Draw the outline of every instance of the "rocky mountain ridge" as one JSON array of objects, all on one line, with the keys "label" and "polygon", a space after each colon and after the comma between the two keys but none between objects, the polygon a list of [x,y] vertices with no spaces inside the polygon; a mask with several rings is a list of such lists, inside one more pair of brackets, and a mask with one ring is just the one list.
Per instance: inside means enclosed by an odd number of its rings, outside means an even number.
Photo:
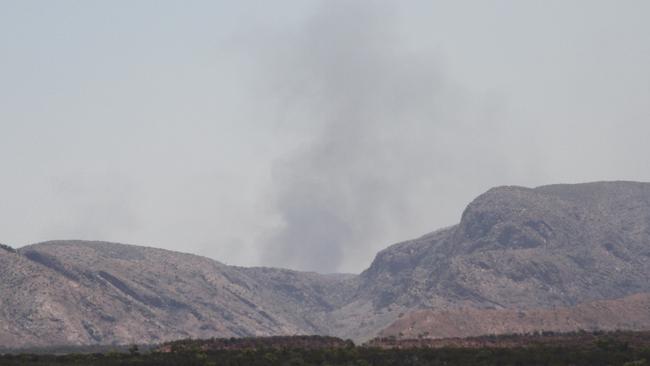
[{"label": "rocky mountain ridge", "polygon": [[30,345],[159,342],[182,338],[319,334],[366,341],[411,311],[455,311],[461,309],[494,310],[520,310],[565,307],[650,292],[650,184],[631,182],[599,182],[573,185],[554,185],[535,188],[499,187],[489,190],[470,203],[463,213],[459,224],[389,247],[378,254],[370,267],[359,275],[325,275],[272,268],[247,268],[228,266],[208,258],[158,249],[103,242],[59,241],[37,244],[14,250],[9,247],[0,247],[0,345],[11,347]]},{"label": "rocky mountain ridge", "polygon": [[[330,293],[335,283],[338,294],[349,276],[328,276],[306,273],[298,275],[292,271],[256,268],[246,269],[228,266],[207,258],[157,249],[101,242],[60,241],[39,244],[0,254],[0,264],[3,268],[0,292],[7,295],[0,305],[0,316],[3,326],[0,330],[0,344],[9,347],[28,345],[157,342],[187,337],[211,337],[217,335],[227,337],[319,333],[324,326],[320,314],[336,306],[329,301],[338,297]],[[255,273],[264,279],[257,281]]]}]

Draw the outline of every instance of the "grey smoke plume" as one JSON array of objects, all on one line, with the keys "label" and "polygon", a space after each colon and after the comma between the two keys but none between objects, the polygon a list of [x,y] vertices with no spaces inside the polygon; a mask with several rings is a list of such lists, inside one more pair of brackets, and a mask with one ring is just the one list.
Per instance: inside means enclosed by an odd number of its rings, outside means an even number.
[{"label": "grey smoke plume", "polygon": [[[327,272],[359,267],[358,259],[365,253],[384,246],[394,240],[434,229],[432,222],[443,220],[452,223],[459,212],[444,212],[454,201],[448,196],[478,190],[503,176],[503,148],[492,149],[490,144],[499,144],[499,125],[493,105],[472,96],[445,78],[437,53],[421,49],[401,34],[398,10],[384,2],[380,6],[362,7],[359,2],[328,2],[298,36],[294,36],[282,59],[290,60],[287,67],[281,71],[274,85],[284,88],[283,110],[280,118],[284,128],[306,131],[306,141],[291,154],[275,164],[273,173],[274,201],[283,225],[268,238],[263,263]],[[472,176],[481,176],[481,185],[466,179]]]},{"label": "grey smoke plume", "polygon": [[0,196],[0,241],[16,247],[55,238],[103,240],[151,245],[203,255],[238,265],[275,265],[322,271],[362,271],[377,251],[393,243],[457,222],[466,203],[494,185],[513,184],[530,186],[603,180],[650,181],[650,67],[650,1],[476,1],[289,0],[271,2],[207,1],[188,6],[173,2],[68,2],[14,2],[0,11],[0,179],[4,191]]}]

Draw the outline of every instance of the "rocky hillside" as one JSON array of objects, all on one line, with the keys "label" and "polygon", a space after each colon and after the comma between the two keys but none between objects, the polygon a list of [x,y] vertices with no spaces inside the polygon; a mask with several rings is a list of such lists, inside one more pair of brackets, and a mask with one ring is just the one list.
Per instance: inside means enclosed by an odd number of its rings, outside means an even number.
[{"label": "rocky hillside", "polygon": [[25,247],[16,252],[0,251],[0,294],[0,344],[6,347],[29,345],[117,343],[149,343],[189,337],[197,338],[219,336],[230,337],[268,335],[321,333],[327,327],[321,315],[339,304],[336,299],[343,293],[350,276],[330,276],[262,268],[246,269],[227,266],[207,258],[157,249],[101,242],[57,241]]},{"label": "rocky hillside", "polygon": [[324,334],[366,341],[402,317],[416,310],[453,311],[460,309],[493,310],[517,310],[568,308],[600,300],[617,299],[639,293],[650,293],[650,184],[627,182],[603,182],[573,185],[554,185],[535,188],[511,187],[494,188],[475,199],[465,210],[458,225],[433,232],[417,239],[393,245],[378,254],[370,267],[360,275],[324,275],[269,268],[245,268],[228,266],[206,258],[156,249],[101,242],[60,241],[28,246],[17,251],[0,246],[0,344],[6,346],[62,344],[157,342],[186,337],[221,337],[263,335]]},{"label": "rocky hillside", "polygon": [[442,311],[428,310],[413,311],[403,316],[381,332],[378,337],[393,337],[397,339],[436,339],[468,337],[497,334],[529,334],[539,332],[553,332],[566,333],[578,330],[593,331],[612,331],[621,329],[632,330],[650,330],[650,293],[632,295],[619,299],[595,301],[570,307],[527,309],[486,309],[466,308]]},{"label": "rocky hillside", "polygon": [[[650,292],[650,184],[630,182],[601,182],[573,185],[550,185],[533,189],[521,187],[500,187],[492,189],[475,199],[465,210],[458,225],[437,231],[417,239],[393,245],[379,253],[369,269],[361,273],[358,292],[353,301],[356,309],[363,309],[357,330],[350,330],[353,337],[362,339],[364,334],[376,333],[400,315],[413,309],[430,309],[441,310],[468,307],[482,309],[523,309],[561,306],[565,307],[596,300],[621,298],[635,293]],[[370,312],[373,318],[365,317]]]}]

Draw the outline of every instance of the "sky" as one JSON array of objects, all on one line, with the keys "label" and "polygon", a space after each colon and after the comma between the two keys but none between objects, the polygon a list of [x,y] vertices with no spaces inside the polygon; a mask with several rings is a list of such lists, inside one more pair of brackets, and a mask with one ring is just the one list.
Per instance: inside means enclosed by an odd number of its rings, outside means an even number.
[{"label": "sky", "polygon": [[537,185],[607,180],[650,181],[650,1],[520,1],[383,1],[379,0],[177,1],[0,1],[0,242],[17,247],[53,239],[102,240],[150,246],[203,255],[231,265],[274,266],[321,272],[359,272],[368,267],[378,250],[458,222],[463,209],[474,197],[496,185]]}]

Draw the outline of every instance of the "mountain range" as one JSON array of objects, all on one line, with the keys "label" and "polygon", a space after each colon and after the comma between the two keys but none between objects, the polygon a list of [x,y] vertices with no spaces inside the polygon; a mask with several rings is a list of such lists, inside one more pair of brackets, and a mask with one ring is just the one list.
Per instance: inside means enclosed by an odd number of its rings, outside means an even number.
[{"label": "mountain range", "polygon": [[389,247],[378,253],[370,267],[358,275],[342,274],[329,275],[263,267],[246,268],[227,265],[204,257],[152,248],[104,242],[72,241],[49,241],[17,249],[0,245],[0,347],[103,344],[153,343],[188,337],[197,338],[308,334],[323,334],[364,341],[376,336],[443,337],[544,330],[611,329],[650,329],[650,184],[633,182],[597,182],[593,183],[548,185],[535,188],[508,186],[494,188],[477,197],[465,209],[458,224]]}]

